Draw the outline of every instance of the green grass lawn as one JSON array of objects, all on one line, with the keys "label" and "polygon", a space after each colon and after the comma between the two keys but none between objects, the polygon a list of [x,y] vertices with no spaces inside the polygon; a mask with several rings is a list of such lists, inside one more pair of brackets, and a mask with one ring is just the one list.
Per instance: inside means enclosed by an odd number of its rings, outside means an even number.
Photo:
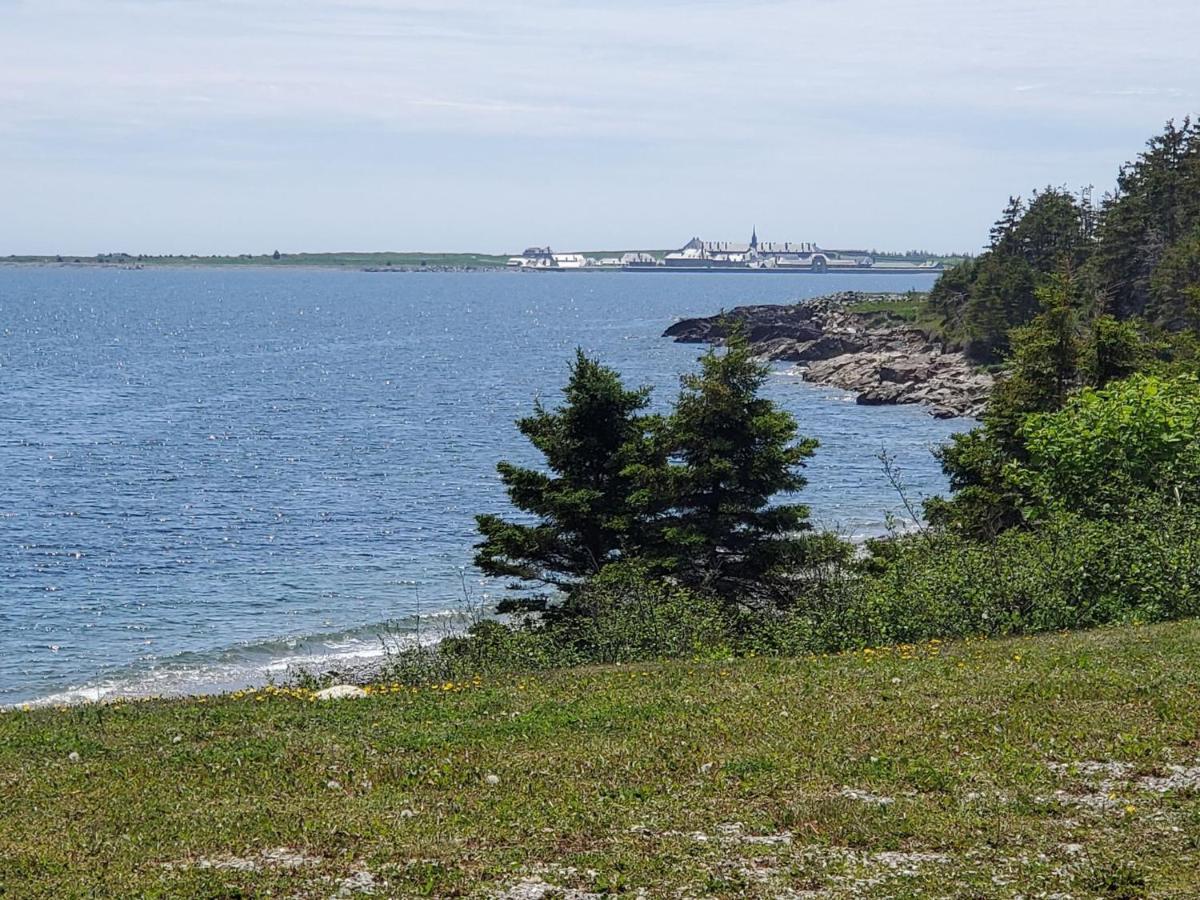
[{"label": "green grass lawn", "polygon": [[583,897],[604,893],[675,897],[1196,897],[1200,888],[1200,623],[1190,622],[1034,638],[925,645],[814,659],[751,659],[600,668],[422,688],[378,688],[366,699],[316,702],[303,692],[269,691],[207,699],[6,712],[0,721],[0,895],[18,897],[330,897],[374,890],[377,896]]},{"label": "green grass lawn", "polygon": [[941,315],[929,305],[928,294],[914,292],[906,295],[897,295],[893,298],[876,300],[869,300],[851,304],[848,309],[866,318],[870,324],[880,326],[908,325],[923,331],[932,336],[940,334],[944,324]]}]

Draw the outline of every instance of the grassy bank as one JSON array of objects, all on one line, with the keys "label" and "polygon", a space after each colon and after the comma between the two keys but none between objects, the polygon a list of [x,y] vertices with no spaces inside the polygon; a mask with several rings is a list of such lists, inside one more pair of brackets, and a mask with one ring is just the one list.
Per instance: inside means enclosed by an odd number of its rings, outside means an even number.
[{"label": "grassy bank", "polygon": [[0,893],[16,896],[348,896],[371,887],[385,896],[556,896],[547,887],[656,896],[879,896],[1008,897],[1058,891],[1078,898],[1200,895],[1200,689],[1200,623],[1187,622],[1008,640],[928,644],[810,659],[752,659],[580,669],[415,688],[380,688],[361,701],[313,702],[301,692],[265,692],[201,700],[10,712],[0,717]]},{"label": "grassy bank", "polygon": [[909,292],[905,294],[896,294],[889,297],[860,302],[849,305],[851,311],[865,318],[871,327],[883,327],[910,326],[921,330],[932,336],[940,337],[944,322],[940,313],[930,305],[928,293]]}]

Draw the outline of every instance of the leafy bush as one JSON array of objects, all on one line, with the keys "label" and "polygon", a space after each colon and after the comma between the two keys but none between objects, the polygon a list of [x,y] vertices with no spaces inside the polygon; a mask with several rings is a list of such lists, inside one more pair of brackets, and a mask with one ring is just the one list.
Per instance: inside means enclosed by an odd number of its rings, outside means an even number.
[{"label": "leafy bush", "polygon": [[608,567],[570,600],[570,614],[548,624],[546,630],[557,645],[570,647],[574,653],[590,662],[611,663],[660,658],[692,657],[723,652],[729,637],[729,621],[719,600],[713,595],[689,589],[663,579],[654,579],[647,568],[638,564],[616,564]]},{"label": "leafy bush", "polygon": [[1091,519],[1074,512],[1054,512],[1034,530],[1010,530],[985,544],[947,533],[905,538],[903,548],[892,554],[884,573],[870,580],[858,619],[865,627],[858,644],[890,643],[975,634],[1001,634],[1088,627],[1133,619],[1152,621],[1200,613],[1200,515],[1172,504],[1150,502],[1122,521]]},{"label": "leafy bush", "polygon": [[1150,494],[1188,504],[1200,499],[1200,383],[1190,375],[1169,379],[1139,375],[1100,390],[1086,389],[1071,398],[1060,412],[1029,416],[1022,429],[1028,460],[1022,464],[1011,463],[1006,475],[1034,499],[1036,515],[1052,508],[1062,508],[1099,517],[1121,514],[1135,498]]}]

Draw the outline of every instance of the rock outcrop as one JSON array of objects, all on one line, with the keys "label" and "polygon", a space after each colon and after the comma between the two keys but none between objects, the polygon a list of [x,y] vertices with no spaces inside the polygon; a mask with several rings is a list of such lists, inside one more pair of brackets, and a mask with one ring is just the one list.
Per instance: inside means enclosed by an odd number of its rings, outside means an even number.
[{"label": "rock outcrop", "polygon": [[918,403],[928,406],[935,417],[979,416],[993,385],[993,377],[976,369],[962,353],[947,351],[921,329],[888,315],[855,313],[854,305],[869,301],[899,300],[905,295],[865,294],[846,292],[792,305],[763,305],[739,307],[721,315],[678,321],[663,334],[680,342],[721,343],[729,320],[741,322],[756,353],[763,359],[797,363],[796,369],[806,381],[839,387],[856,393],[859,405]]},{"label": "rock outcrop", "polygon": [[367,693],[360,687],[354,685],[344,684],[330,686],[314,694],[314,699],[323,700],[356,699],[366,697]]}]

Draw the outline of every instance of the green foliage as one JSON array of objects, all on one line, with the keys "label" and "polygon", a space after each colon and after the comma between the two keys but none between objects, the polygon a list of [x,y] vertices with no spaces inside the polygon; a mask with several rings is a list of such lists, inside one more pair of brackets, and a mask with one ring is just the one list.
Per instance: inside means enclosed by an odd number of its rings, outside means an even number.
[{"label": "green foliage", "polygon": [[1003,634],[1086,627],[1134,619],[1147,621],[1195,615],[1200,611],[1200,517],[1171,503],[1143,502],[1121,521],[1108,521],[1062,510],[1048,514],[1035,530],[1010,530],[985,543],[945,532],[906,538],[893,548],[884,573],[869,583],[858,619],[864,630],[858,640],[868,644],[972,634]]},{"label": "green foliage", "polygon": [[414,683],[509,671],[531,671],[588,664],[680,658],[706,659],[756,655],[792,656],[977,635],[997,636],[1089,627],[1132,621],[1151,622],[1200,615],[1200,506],[1143,494],[1117,518],[1098,518],[1087,509],[1049,508],[1032,527],[1006,530],[986,542],[947,530],[929,530],[871,543],[867,558],[854,562],[844,557],[823,567],[818,576],[793,581],[791,602],[763,609],[732,606],[714,592],[680,586],[644,565],[613,564],[570,596],[568,612],[515,623],[482,622],[464,636],[446,640],[433,651],[411,651],[396,657],[387,677]]},{"label": "green foliage", "polygon": [[1151,277],[1148,316],[1171,331],[1194,330],[1200,328],[1200,225],[1192,233],[1166,248]]},{"label": "green foliage", "polygon": [[569,614],[553,617],[546,625],[554,642],[571,648],[573,653],[589,662],[610,663],[669,658],[689,658],[722,653],[728,634],[728,624],[721,605],[713,595],[697,592],[658,577],[646,563],[617,563],[609,566],[568,600]]},{"label": "green foliage", "polygon": [[1128,377],[1148,364],[1150,360],[1150,348],[1139,329],[1139,323],[1134,321],[1120,321],[1110,315],[1100,315],[1091,322],[1090,331],[1084,342],[1083,357],[1080,362],[1087,383],[1096,387],[1102,387],[1112,381]]},{"label": "green foliage", "polygon": [[643,439],[648,420],[640,414],[648,402],[648,389],[625,390],[617,373],[578,351],[564,393],[566,402],[559,410],[549,411],[537,402],[534,414],[519,421],[518,428],[544,456],[552,475],[504,462],[497,466],[513,506],[538,518],[534,524],[512,522],[495,515],[478,515],[477,523],[484,540],[477,546],[476,563],[484,573],[549,584],[569,591],[583,579],[635,547],[641,535],[632,504],[636,487],[630,468],[643,462],[651,446]]},{"label": "green foliage", "polygon": [[1035,194],[1028,204],[1012,197],[1001,219],[993,226],[991,245],[980,257],[945,273],[931,291],[930,304],[944,316],[946,334],[972,358],[983,363],[996,363],[1009,353],[1011,329],[1029,322],[1039,311],[1038,292],[1057,272],[1075,272],[1088,258],[1094,218],[1087,196],[1078,199],[1063,190],[1048,188]]},{"label": "green foliage", "polygon": [[950,441],[935,451],[948,478],[951,490],[951,497],[930,497],[924,503],[925,515],[933,526],[986,540],[1020,523],[1020,496],[1014,492],[1012,482],[1005,478],[1005,468],[1012,458],[985,421],[984,425],[970,431],[954,435]]},{"label": "green foliage", "polygon": [[[1116,192],[1103,206],[1094,265],[1099,282],[1117,317],[1144,316],[1160,324],[1178,326],[1180,290],[1188,285],[1177,280],[1177,274],[1188,269],[1188,258],[1194,259],[1194,242],[1200,222],[1200,127],[1185,118],[1181,126],[1169,121],[1163,132],[1149,140],[1145,151],[1134,161],[1121,169]],[[1164,263],[1169,271],[1157,272]]]},{"label": "green foliage", "polygon": [[1015,433],[1018,418],[1032,412],[1042,412],[1060,408],[1077,379],[1082,344],[1079,332],[1079,317],[1071,302],[1071,280],[1067,277],[1057,274],[1036,292],[1041,312],[1027,325],[1014,329],[1012,335],[1013,351],[1007,376],[998,390],[998,402],[988,412],[988,418],[1001,426],[1006,441]]},{"label": "green foliage", "polygon": [[1150,494],[1183,504],[1200,501],[1200,384],[1192,375],[1166,380],[1153,376],[1138,375],[1103,389],[1086,389],[1073,397],[1060,412],[1029,416],[1022,429],[1027,459],[1010,467],[1008,477],[1022,486],[1022,493],[1031,499],[1034,513],[1043,514],[1050,509],[1070,509],[1096,518],[1123,515],[1133,501]]},{"label": "green foliage", "polygon": [[661,436],[671,461],[658,479],[663,515],[659,521],[659,559],[683,583],[708,589],[729,600],[749,602],[770,586],[771,579],[785,571],[793,572],[805,565],[809,545],[800,533],[809,530],[807,507],[795,503],[770,503],[777,494],[795,494],[807,484],[799,469],[816,450],[816,440],[798,439],[795,419],[759,393],[770,370],[754,358],[744,334],[732,328],[723,351],[712,349],[701,359],[701,372],[683,376],[681,394]]},{"label": "green foliage", "polygon": [[1028,415],[1059,410],[1077,381],[1084,342],[1079,335],[1078,315],[1071,302],[1071,281],[1058,275],[1037,291],[1042,310],[1028,325],[1013,329],[1013,351],[1007,374],[996,386],[978,429],[954,436],[938,453],[954,494],[950,499],[936,498],[926,503],[926,512],[933,524],[981,538],[989,538],[1021,522],[1023,499],[1019,486],[1006,476],[1009,464],[1026,458],[1020,429]]},{"label": "green foliage", "polygon": [[692,591],[662,578],[646,563],[612,563],[571,593],[562,606],[541,617],[527,617],[510,624],[488,619],[474,624],[466,634],[448,637],[432,648],[418,648],[394,654],[389,661],[386,678],[410,684],[457,679],[504,672],[528,672],[588,664],[729,655],[728,642],[733,638],[723,605],[712,595]]}]

